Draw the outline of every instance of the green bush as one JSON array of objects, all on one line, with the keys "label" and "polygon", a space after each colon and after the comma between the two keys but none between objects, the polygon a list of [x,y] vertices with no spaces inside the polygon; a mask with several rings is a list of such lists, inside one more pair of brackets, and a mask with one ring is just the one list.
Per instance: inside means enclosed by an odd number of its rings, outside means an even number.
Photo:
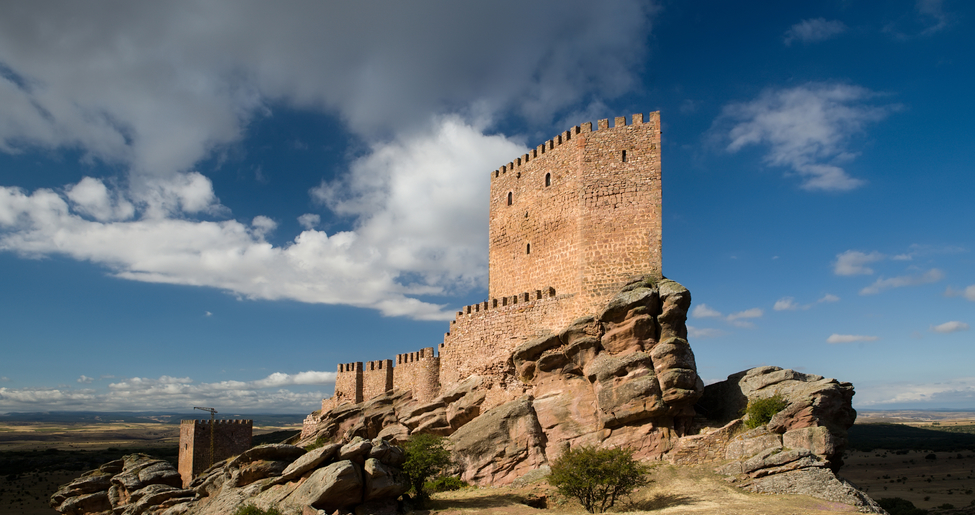
[{"label": "green bush", "polygon": [[314,443],[304,447],[305,451],[310,451],[321,447],[328,443],[328,439],[325,435],[321,435],[316,439]]},{"label": "green bush", "polygon": [[902,498],[897,497],[893,498],[882,498],[877,501],[878,506],[879,505],[891,515],[927,515],[928,511],[921,509],[915,507],[912,502]]},{"label": "green bush", "polygon": [[272,507],[266,510],[262,510],[258,508],[252,504],[242,506],[235,511],[233,515],[282,515],[278,509]]},{"label": "green bush", "polygon": [[747,428],[752,429],[768,423],[774,415],[788,406],[788,402],[777,393],[771,397],[764,399],[760,399],[750,402],[745,410],[747,417],[744,424]]},{"label": "green bush", "polygon": [[408,478],[418,501],[418,505],[422,506],[429,497],[429,493],[423,488],[428,479],[444,472],[452,463],[449,450],[445,446],[446,438],[427,434],[416,434],[411,436],[404,446],[406,457],[402,470]]},{"label": "green bush", "polygon": [[589,513],[603,512],[612,507],[621,496],[628,495],[636,489],[649,483],[648,475],[650,468],[633,460],[633,450],[619,448],[613,449],[599,449],[590,445],[567,450],[552,464],[548,482],[564,495],[578,500]]},{"label": "green bush", "polygon": [[451,491],[462,489],[470,486],[469,484],[457,477],[453,476],[442,476],[424,484],[425,491],[432,493]]}]

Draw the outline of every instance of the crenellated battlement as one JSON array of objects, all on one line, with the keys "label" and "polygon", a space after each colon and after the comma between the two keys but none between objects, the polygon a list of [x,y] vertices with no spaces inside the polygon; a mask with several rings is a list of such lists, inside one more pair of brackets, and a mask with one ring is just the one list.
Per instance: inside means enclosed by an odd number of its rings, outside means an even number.
[{"label": "crenellated battlement", "polygon": [[628,117],[601,120],[575,125],[491,172],[489,207],[489,300],[462,307],[451,322],[439,346],[396,355],[395,364],[390,360],[338,364],[335,396],[322,402],[323,411],[344,402],[358,402],[392,389],[409,389],[417,400],[431,400],[439,391],[475,374],[489,375],[498,373],[511,350],[522,342],[560,328],[601,308],[615,292],[635,276],[662,275],[660,128],[659,112],[652,112],[646,117],[641,112]]},{"label": "crenellated battlement", "polygon": [[[224,426],[239,425],[253,427],[253,420],[232,419],[234,420],[226,419],[224,420],[217,420],[213,421],[217,428]],[[203,426],[208,429],[211,423],[211,420],[193,420],[194,424],[197,426]],[[182,422],[188,422],[187,420]]]}]

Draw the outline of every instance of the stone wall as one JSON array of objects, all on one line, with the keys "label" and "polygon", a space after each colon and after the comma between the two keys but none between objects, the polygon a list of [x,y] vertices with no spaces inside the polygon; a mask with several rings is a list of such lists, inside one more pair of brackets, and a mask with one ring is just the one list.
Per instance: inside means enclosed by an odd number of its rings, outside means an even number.
[{"label": "stone wall", "polygon": [[194,477],[205,470],[212,464],[241,453],[251,447],[253,424],[253,420],[216,420],[213,424],[213,445],[214,455],[211,463],[210,457],[211,441],[211,420],[182,420],[180,427],[180,438],[178,458],[178,470],[182,479],[184,487],[188,485]]},{"label": "stone wall", "polygon": [[393,365],[392,360],[386,359],[366,362],[363,372],[362,391],[362,396],[363,400],[371,398],[393,389]]},{"label": "stone wall", "polygon": [[322,412],[327,411],[336,407],[344,402],[359,403],[363,401],[363,366],[362,362],[357,362],[353,363],[338,364],[334,395],[330,398],[322,400]]},{"label": "stone wall", "polygon": [[451,332],[446,334],[440,350],[441,360],[440,382],[444,390],[472,375],[494,375],[501,372],[512,350],[518,345],[528,340],[560,329],[571,322],[577,295],[560,295],[553,289],[549,289],[505,298],[507,303],[494,307],[494,302],[465,307],[451,323]]},{"label": "stone wall", "polygon": [[654,112],[645,122],[642,114],[634,114],[628,126],[625,117],[617,117],[613,129],[607,120],[600,120],[594,132],[590,123],[574,127],[491,173],[489,236],[489,295],[490,299],[543,286],[553,287],[561,294],[582,294],[566,318],[581,317],[601,305],[633,277],[650,274],[661,275],[661,193],[659,112]]},{"label": "stone wall", "polygon": [[393,389],[400,390],[410,390],[413,394],[413,398],[421,402],[426,402],[436,397],[440,391],[440,366],[441,358],[435,355],[433,346],[415,352],[400,354],[396,356],[396,365],[394,369]]}]

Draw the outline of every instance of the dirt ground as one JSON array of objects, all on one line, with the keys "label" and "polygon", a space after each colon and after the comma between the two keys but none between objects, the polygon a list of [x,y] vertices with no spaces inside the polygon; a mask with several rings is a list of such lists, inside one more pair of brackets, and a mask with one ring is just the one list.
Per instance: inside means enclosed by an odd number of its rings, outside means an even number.
[{"label": "dirt ground", "polygon": [[[968,451],[957,452],[897,451],[874,450],[870,452],[848,451],[844,458],[845,463],[839,474],[866,492],[874,499],[899,497],[909,500],[918,508],[931,509],[947,503],[957,507],[975,505],[975,453]],[[933,454],[937,459],[928,459]]]},{"label": "dirt ground", "polygon": [[[730,486],[723,477],[713,473],[709,467],[679,467],[661,465],[654,468],[652,475],[653,482],[614,508],[614,512],[637,513],[717,515],[780,515],[836,513],[857,513],[853,507],[803,496],[754,494]],[[560,496],[552,487],[542,481],[531,485],[519,487],[475,488],[436,494],[427,513],[434,515],[459,515],[473,513],[480,515],[535,515],[544,512],[587,514],[577,501]],[[527,505],[544,506],[545,510]]]}]

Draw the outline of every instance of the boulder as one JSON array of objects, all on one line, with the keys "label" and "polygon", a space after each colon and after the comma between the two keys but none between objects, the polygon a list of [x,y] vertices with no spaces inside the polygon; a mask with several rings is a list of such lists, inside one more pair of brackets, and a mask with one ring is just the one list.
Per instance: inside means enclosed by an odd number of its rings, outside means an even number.
[{"label": "boulder", "polygon": [[340,447],[337,460],[349,460],[360,465],[364,463],[372,448],[372,442],[361,437],[355,437],[352,441]]},{"label": "boulder", "polygon": [[379,499],[395,499],[412,487],[404,474],[393,468],[385,465],[379,460],[375,458],[367,459],[363,468],[364,474],[364,501],[371,501]]},{"label": "boulder", "polygon": [[352,506],[362,501],[363,489],[363,480],[360,468],[350,460],[343,460],[328,465],[313,472],[288,498],[290,504],[309,505],[327,512],[331,513],[338,509]]},{"label": "boulder", "polygon": [[327,444],[320,447],[309,451],[298,458],[286,467],[281,473],[281,481],[290,481],[299,477],[318,466],[318,465],[331,459],[336,455],[341,447],[339,444]]},{"label": "boulder", "polygon": [[602,426],[612,428],[648,418],[665,414],[668,410],[662,399],[660,386],[653,371],[653,364],[650,356],[642,352],[633,352],[625,355],[617,356],[601,354],[588,365],[585,371],[588,380],[593,384]]},{"label": "boulder", "polygon": [[524,396],[488,411],[462,427],[449,437],[454,458],[463,471],[462,479],[472,483],[484,485],[496,483],[505,484],[546,462],[544,451],[544,437],[533,408],[531,396]]}]

